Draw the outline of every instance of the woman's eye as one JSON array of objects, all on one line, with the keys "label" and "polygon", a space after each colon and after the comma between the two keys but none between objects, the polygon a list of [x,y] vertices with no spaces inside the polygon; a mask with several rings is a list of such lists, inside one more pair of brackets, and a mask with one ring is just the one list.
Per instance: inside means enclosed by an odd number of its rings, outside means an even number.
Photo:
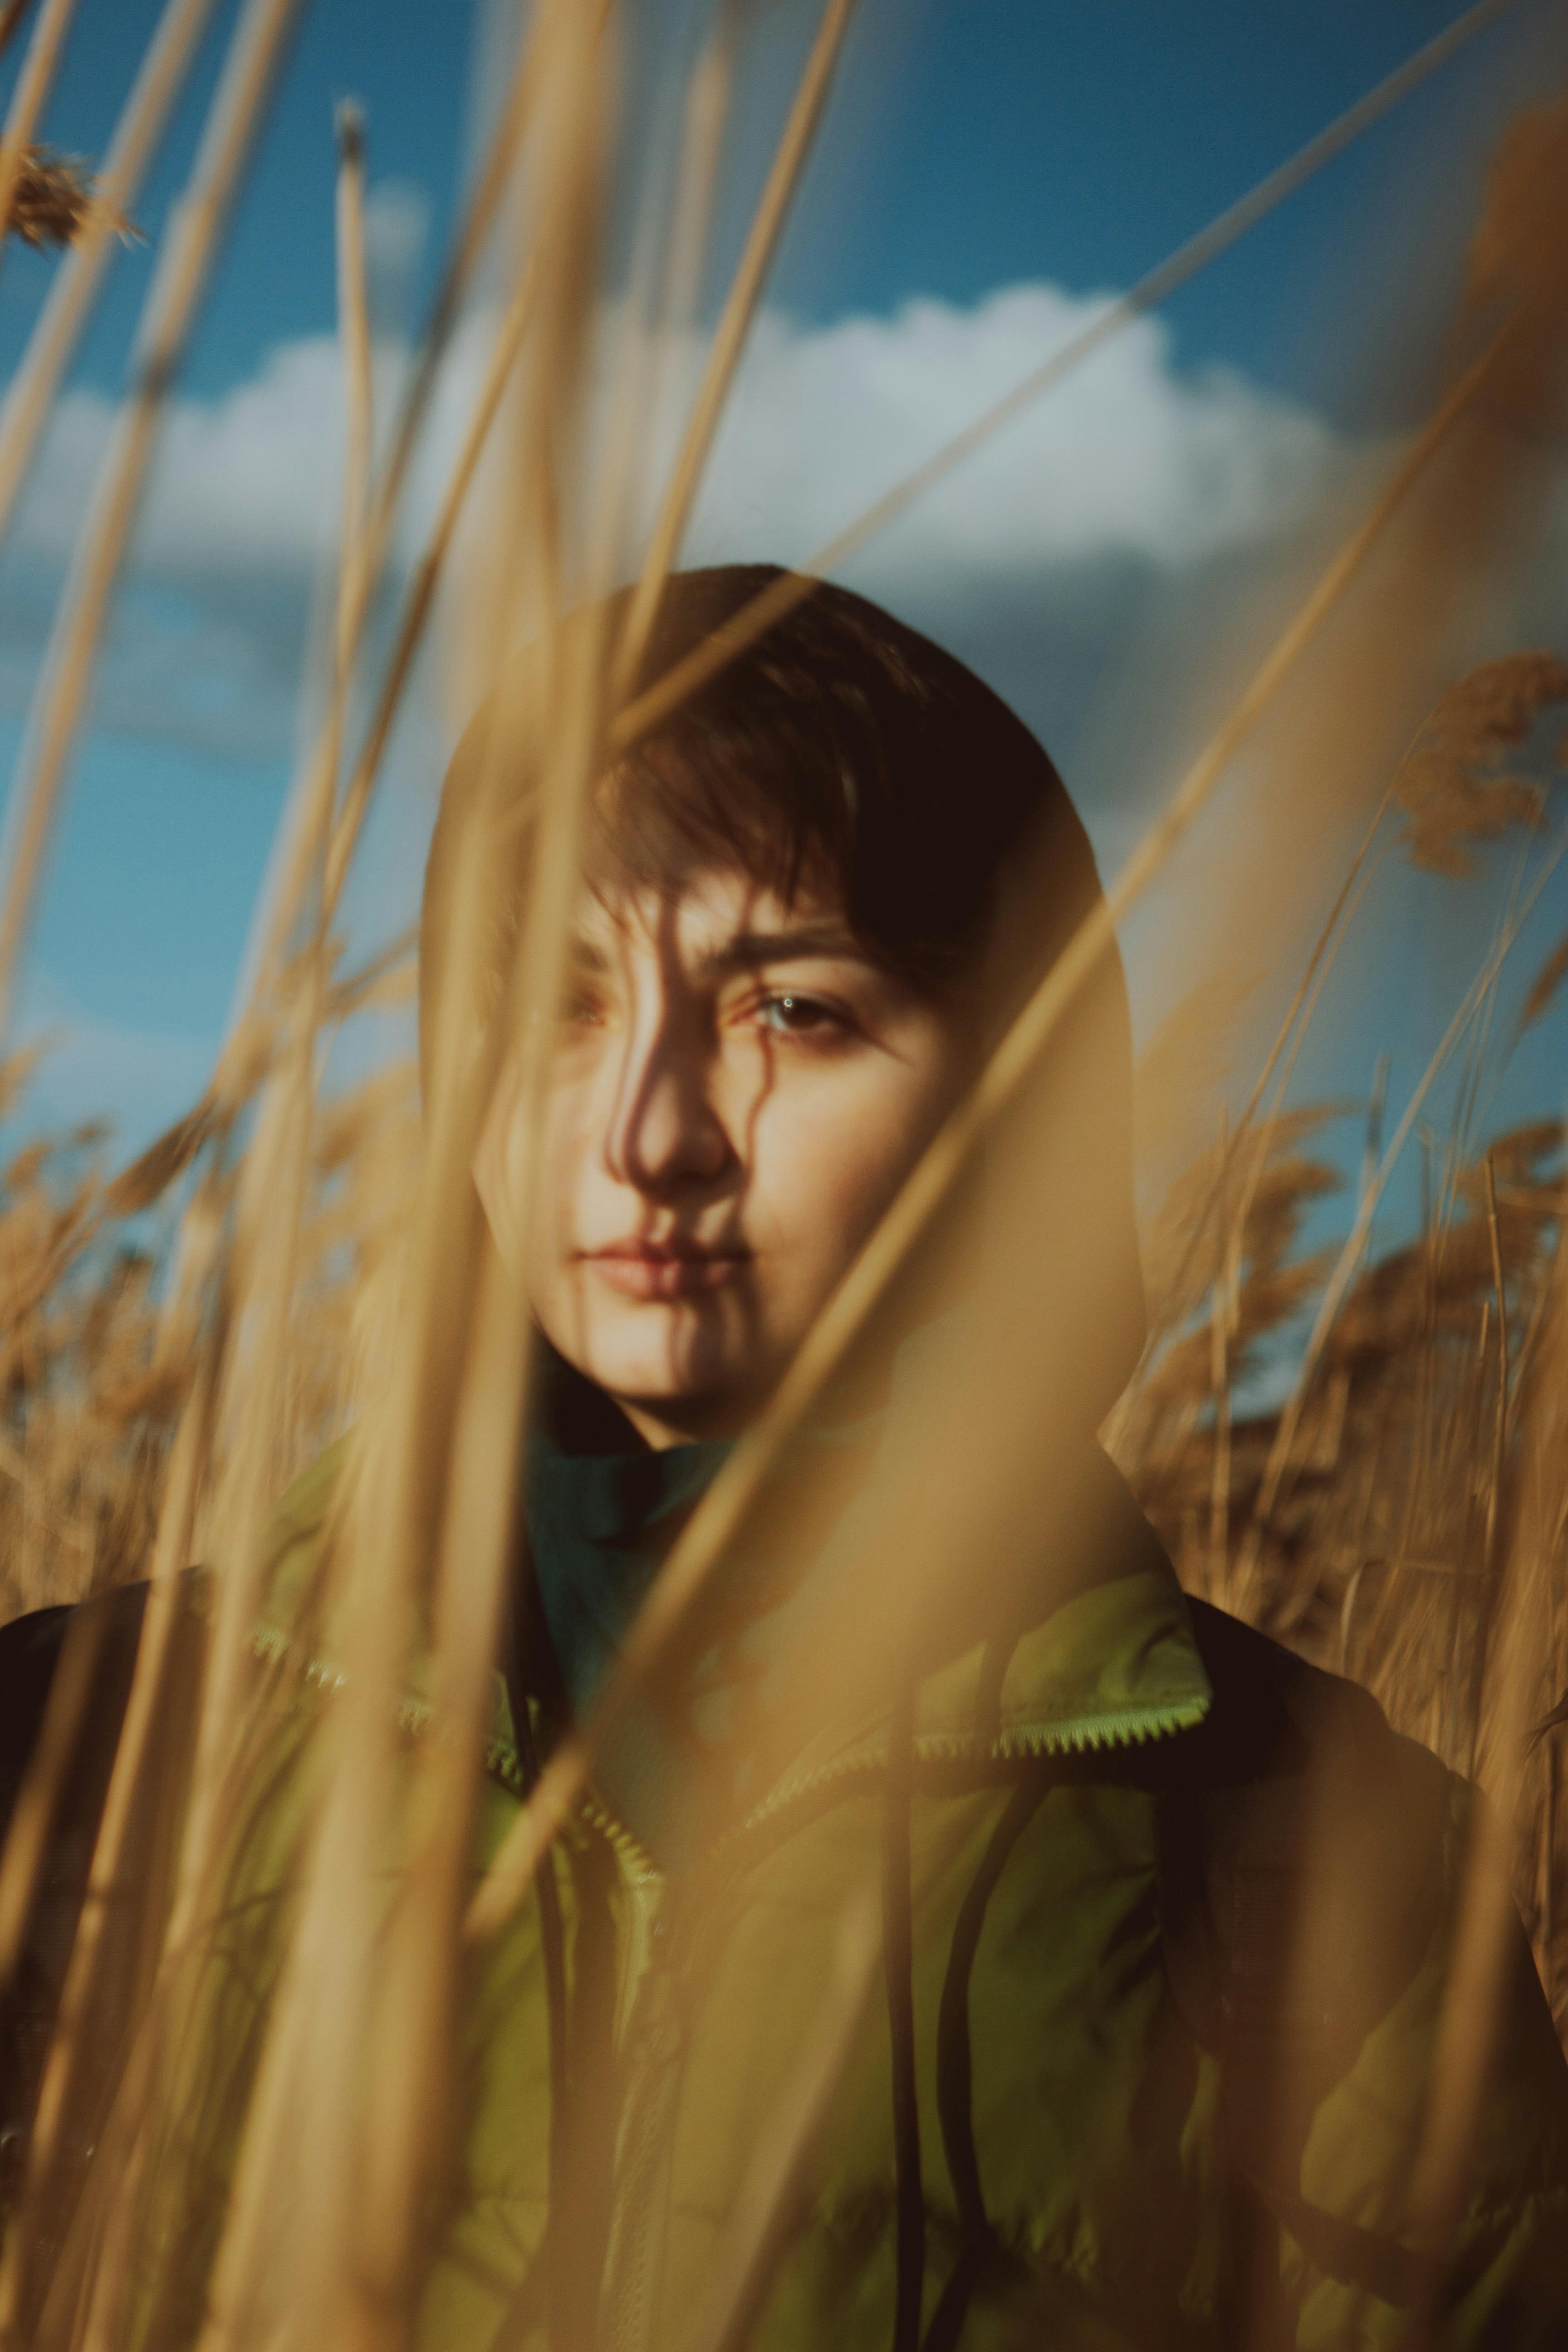
[{"label": "woman's eye", "polygon": [[756,1013],[763,1026],[775,1034],[793,1036],[822,1035],[843,1031],[847,1025],[842,1016],[822,1000],[792,992],[774,992],[762,999]]},{"label": "woman's eye", "polygon": [[590,990],[574,988],[568,990],[562,1005],[562,1022],[564,1026],[576,1028],[598,1025],[605,1016],[603,1000]]}]

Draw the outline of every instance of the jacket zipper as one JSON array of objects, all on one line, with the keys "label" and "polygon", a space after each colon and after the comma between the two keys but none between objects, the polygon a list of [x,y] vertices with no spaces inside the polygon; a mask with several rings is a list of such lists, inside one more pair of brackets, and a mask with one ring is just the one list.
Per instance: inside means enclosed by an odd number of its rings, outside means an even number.
[{"label": "jacket zipper", "polygon": [[[1206,1701],[1175,1706],[1121,1710],[1080,1721],[1058,1730],[1004,1733],[994,1740],[984,1740],[970,1733],[917,1733],[913,1747],[918,1764],[1002,1763],[1142,1746],[1194,1727],[1206,1712]],[[735,1848],[785,1811],[826,1790],[864,1776],[876,1778],[887,1770],[889,1759],[885,1746],[868,1741],[843,1750],[835,1758],[794,1780],[786,1775],[725,1839]]]},{"label": "jacket zipper", "polygon": [[600,2341],[609,2352],[646,2352],[651,2339],[664,2244],[674,2119],[687,2038],[679,1991],[681,1958],[676,1906],[667,1883],[654,1875],[647,1881],[642,1925],[645,1947],[630,2004],[623,2049],[624,2093],[622,2133],[615,2171],[615,2206],[601,2298]]}]

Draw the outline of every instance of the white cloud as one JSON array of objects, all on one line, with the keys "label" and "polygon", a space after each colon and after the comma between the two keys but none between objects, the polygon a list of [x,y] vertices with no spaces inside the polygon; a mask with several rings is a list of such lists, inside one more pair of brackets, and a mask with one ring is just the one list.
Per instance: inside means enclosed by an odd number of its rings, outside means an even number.
[{"label": "white cloud", "polygon": [[[1010,575],[1110,553],[1168,567],[1266,539],[1296,520],[1342,462],[1342,446],[1313,415],[1223,370],[1179,371],[1162,322],[1137,321],[930,495],[889,539],[896,568]],[[1103,305],[1041,284],[1000,290],[970,310],[919,299],[887,318],[854,318],[820,329],[766,313],[757,322],[716,447],[689,544],[698,560],[742,552],[799,561],[1078,331]],[[340,372],[333,340],[322,334],[278,346],[258,375],[214,401],[176,400],[166,420],[137,541],[142,562],[184,575],[307,573],[331,547],[337,525],[342,432]],[[103,396],[79,390],[59,404],[17,525],[23,546],[58,556],[68,548],[110,427]],[[472,320],[451,355],[419,477],[427,512],[482,368],[487,324]],[[648,439],[668,457],[677,408],[671,400]],[[696,354],[687,350],[666,370],[666,383],[690,383]],[[381,367],[384,411],[399,369],[389,355]]]},{"label": "white cloud", "polygon": [[[308,572],[332,546],[338,524],[343,433],[341,375],[333,338],[322,335],[287,342],[271,351],[260,373],[215,401],[176,400],[163,422],[135,545],[139,561],[182,574]],[[100,393],[77,389],[58,404],[18,516],[16,541],[26,551],[58,556],[67,552],[106,448],[112,421],[112,404]]]},{"label": "white cloud", "polygon": [[[1298,519],[1341,462],[1340,445],[1317,417],[1224,370],[1179,373],[1163,323],[1146,318],[1128,327],[927,495],[896,529],[899,564],[1005,573],[1121,554],[1168,567],[1268,537]],[[918,299],[888,319],[858,318],[808,331],[773,315],[761,320],[718,445],[693,535],[694,547],[725,553],[742,541],[800,561],[1069,341],[1103,310],[1105,298],[1075,298],[1044,284],[997,291],[972,309]]]}]

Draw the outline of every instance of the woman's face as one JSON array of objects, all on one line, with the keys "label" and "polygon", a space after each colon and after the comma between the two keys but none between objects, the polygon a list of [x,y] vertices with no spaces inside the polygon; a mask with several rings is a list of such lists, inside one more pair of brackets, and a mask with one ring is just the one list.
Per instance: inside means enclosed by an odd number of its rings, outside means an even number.
[{"label": "woman's face", "polygon": [[755,1412],[961,1089],[971,1066],[972,1031],[961,1013],[919,995],[867,957],[835,905],[803,894],[787,906],[735,868],[700,873],[679,886],[584,899],[545,1105],[541,1193],[531,1233],[522,1234],[518,1208],[527,1141],[515,1066],[503,1072],[476,1159],[475,1175],[499,1248],[524,1270],[535,1318],[559,1352],[616,1401],[651,1444],[736,1433]]}]

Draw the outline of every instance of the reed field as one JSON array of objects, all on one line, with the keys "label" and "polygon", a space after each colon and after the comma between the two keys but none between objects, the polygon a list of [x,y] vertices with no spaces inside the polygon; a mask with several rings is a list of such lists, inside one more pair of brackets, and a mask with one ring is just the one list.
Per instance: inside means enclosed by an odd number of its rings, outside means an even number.
[{"label": "reed field", "polygon": [[[1523,642],[1466,675],[1405,651],[1410,576],[1429,598],[1504,566],[1528,536],[1542,450],[1564,418],[1568,95],[1548,90],[1509,131],[1471,245],[1472,277],[1423,424],[1389,446],[1360,510],[1195,759],[1177,775],[1106,899],[1016,1013],[758,1422],[684,1528],[597,1712],[547,1759],[521,1819],[477,1886],[470,1872],[520,1433],[530,1403],[528,1303],[489,1240],[469,1172],[500,1065],[521,1039],[516,1084],[537,1108],[598,777],[810,583],[786,574],[742,624],[650,685],[639,674],[852,14],[826,0],[763,186],[711,328],[674,454],[647,445],[660,338],[690,334],[725,163],[725,115],[749,11],[717,0],[685,93],[679,151],[649,169],[636,298],[606,330],[598,299],[625,121],[614,0],[542,0],[521,12],[510,79],[415,363],[380,416],[363,277],[363,135],[340,114],[338,296],[348,415],[328,688],[285,816],[252,980],[206,1092],[129,1166],[101,1129],[29,1141],[0,1171],[0,1617],[153,1579],[91,1883],[159,1854],[158,1900],[131,1967],[89,1905],[70,1963],[25,2195],[0,2258],[0,2342],[143,2343],[174,2066],[223,1857],[242,1832],[267,1743],[294,1723],[301,1654],[338,1694],[317,1732],[306,1863],[263,2040],[233,2115],[235,2187],[213,2253],[204,2347],[407,2342],[460,2069],[459,1989],[592,1779],[595,1755],[758,1526],[803,1544],[774,1475],[816,1402],[924,1277],[928,1246],[1006,1245],[1026,1270],[1052,1084],[1118,924],[1187,873],[1199,818],[1244,757],[1268,769],[1304,752],[1268,730],[1304,674],[1365,782],[1361,842],[1276,1039],[1202,1101],[1210,1140],[1152,1202],[1142,1237],[1152,1337],[1101,1436],[1174,1559],[1183,1583],[1363,1685],[1393,1721],[1475,1778],[1491,1806],[1479,1832],[1445,2011],[1443,2091],[1414,2197],[1439,2236],[1463,2176],[1476,2052],[1500,1968],[1500,1853],[1568,2040],[1568,1822],[1559,1796],[1568,1704],[1568,1102],[1500,1131],[1491,1092],[1520,1035],[1559,1038],[1568,1077],[1568,943],[1514,950],[1552,871],[1568,800],[1568,632],[1561,652]],[[161,421],[301,0],[246,0],[237,16],[184,206],[158,253],[131,373],[53,624],[12,781],[7,866],[0,876],[0,1021],[12,1015],[35,903]],[[1049,1486],[1052,1404],[1092,1355],[1107,1243],[1092,1229],[1037,1318],[1002,1313],[936,1402],[960,1437],[936,1462],[913,1434],[903,1487],[833,1626],[833,1705],[874,1688],[882,1621],[895,1571],[911,1619],[936,1603],[956,1529],[1005,1525]],[[0,37],[29,44],[0,156],[0,217],[59,247],[58,276],[0,412],[1,531],[209,11],[169,0],[113,144],[100,165],[59,162],[34,140],[68,5],[0,16]],[[356,966],[342,908],[402,698],[427,638],[465,716],[491,692],[421,1070],[411,1057],[331,1083],[342,1024],[415,1002],[415,942]],[[1373,872],[1402,861],[1499,898],[1491,943],[1417,1092],[1354,1107],[1368,1146],[1358,1184],[1329,1150],[1343,1106],[1305,1097],[1296,1074]],[[1109,310],[819,553],[838,572],[873,538],[1069,370],[1241,236],[1500,12],[1469,17]],[[499,288],[489,358],[424,545],[393,559],[443,364],[481,271]],[[295,1647],[254,1637],[276,1601],[270,1514],[291,1483],[347,1432],[350,1466],[307,1588],[291,1595]],[[57,1704],[0,1865],[0,1972],[13,1966],[42,1839],[79,1726]],[[114,1977],[125,2054],[83,2175],[62,2153],[97,2065],[89,2021]],[[1192,1093],[1197,997],[1152,1043],[1140,1084]],[[213,1569],[204,1673],[184,1664],[175,1580],[190,1561]],[[1392,1242],[1379,1209],[1396,1169],[1422,1168],[1419,1230]],[[489,852],[531,830],[530,896],[517,922]],[[24,1101],[41,1046],[0,1064],[6,1116]],[[505,932],[510,962],[493,1018],[483,943]],[[1429,715],[1385,758],[1389,718],[1418,693]],[[410,1858],[387,1898],[371,1861],[395,1834]],[[635,583],[616,624],[558,625]],[[712,2343],[739,2326],[763,2225]]]}]

